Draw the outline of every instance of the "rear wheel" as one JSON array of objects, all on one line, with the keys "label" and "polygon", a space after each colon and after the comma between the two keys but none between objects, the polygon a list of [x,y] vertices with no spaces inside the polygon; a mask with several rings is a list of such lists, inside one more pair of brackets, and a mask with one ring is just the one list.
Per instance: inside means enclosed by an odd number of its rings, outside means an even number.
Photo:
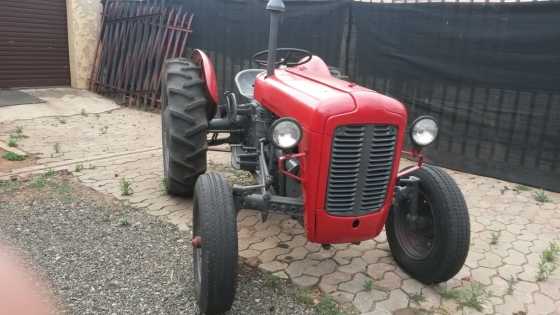
[{"label": "rear wheel", "polygon": [[441,169],[436,167],[426,166],[410,175],[420,178],[418,201],[418,212],[416,217],[412,217],[406,207],[395,207],[391,209],[386,225],[387,236],[392,254],[399,266],[417,280],[429,284],[447,281],[460,271],[465,261],[468,253],[470,241],[470,227],[468,210],[462,194],[457,185],[451,177]]},{"label": "rear wheel", "polygon": [[201,72],[200,67],[185,58],[175,58],[166,61],[162,78],[162,140],[164,167],[164,179],[167,192],[171,194],[192,197],[195,183],[199,175],[205,173],[207,160],[207,142],[208,114],[211,104],[206,95],[204,88],[204,82],[201,78]]},{"label": "rear wheel", "polygon": [[196,183],[193,208],[193,263],[196,293],[200,312],[207,315],[220,314],[230,309],[235,295],[238,258],[236,211],[234,206],[233,195],[229,185],[222,175],[215,173],[209,173],[200,176]]}]

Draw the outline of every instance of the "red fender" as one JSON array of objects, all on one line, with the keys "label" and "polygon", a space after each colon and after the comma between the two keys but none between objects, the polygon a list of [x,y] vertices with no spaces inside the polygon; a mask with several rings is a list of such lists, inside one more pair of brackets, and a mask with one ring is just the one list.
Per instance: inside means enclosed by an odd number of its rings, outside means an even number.
[{"label": "red fender", "polygon": [[[210,99],[213,103],[214,107],[219,103],[219,98],[217,84],[217,78],[214,66],[212,62],[208,56],[205,52],[199,49],[194,49],[192,56],[192,60],[196,63],[198,63],[202,70],[202,75],[205,82],[207,92]],[[212,111],[215,112],[215,108]]]}]

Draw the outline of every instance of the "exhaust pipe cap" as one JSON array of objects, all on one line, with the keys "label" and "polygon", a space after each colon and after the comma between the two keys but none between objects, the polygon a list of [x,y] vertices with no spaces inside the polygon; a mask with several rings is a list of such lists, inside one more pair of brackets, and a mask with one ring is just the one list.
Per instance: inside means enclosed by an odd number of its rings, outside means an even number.
[{"label": "exhaust pipe cap", "polygon": [[269,0],[268,4],[267,2],[266,10],[274,12],[281,12],[279,13],[285,12],[286,8],[284,3],[283,0]]}]

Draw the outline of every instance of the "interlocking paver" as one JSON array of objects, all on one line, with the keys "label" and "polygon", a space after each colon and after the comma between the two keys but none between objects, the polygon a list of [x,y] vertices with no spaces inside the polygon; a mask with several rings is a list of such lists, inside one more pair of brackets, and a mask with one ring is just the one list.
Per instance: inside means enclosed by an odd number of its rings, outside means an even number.
[{"label": "interlocking paver", "polygon": [[[38,157],[38,164],[15,172],[23,175],[49,168],[74,170],[78,164],[85,168],[75,174],[82,183],[96,190],[113,195],[135,207],[146,209],[147,213],[177,224],[180,229],[189,231],[192,218],[192,202],[187,199],[170,197],[162,194],[161,186],[162,168],[160,122],[159,115],[127,109],[119,109],[111,112],[85,116],[77,115],[65,117],[63,122],[55,117],[46,117],[17,121],[4,121],[0,123],[0,139],[7,137],[17,126],[22,126],[27,137],[20,142],[21,149]],[[560,271],[555,271],[548,280],[536,283],[536,276],[542,252],[553,241],[560,241],[560,194],[547,192],[553,203],[537,203],[533,197],[534,189],[527,191],[515,191],[516,184],[449,170],[465,194],[471,215],[471,249],[464,268],[443,287],[450,288],[462,287],[476,281],[482,283],[493,294],[482,313],[509,314],[523,312],[530,314],[550,314],[560,311]],[[297,221],[285,216],[273,214],[264,223],[257,211],[241,210],[238,216],[239,255],[247,263],[304,287],[316,286],[339,302],[352,303],[365,314],[407,314],[409,307],[417,307],[427,310],[452,307],[457,301],[442,299],[435,286],[427,286],[412,279],[397,266],[391,256],[384,231],[378,238],[355,245],[335,245],[329,250],[322,249],[320,245],[307,242],[304,230]],[[209,168],[228,173],[229,153],[209,151]],[[134,192],[131,196],[120,196],[120,181],[124,177],[131,181]],[[409,296],[420,294],[425,298],[417,305],[412,303]],[[477,314],[474,310],[465,307],[462,314]],[[513,291],[509,295],[508,282],[514,279]],[[373,288],[368,292],[367,280],[373,281]],[[60,153],[53,152],[55,143],[62,149]],[[494,235],[498,235],[496,242],[492,242]]]}]

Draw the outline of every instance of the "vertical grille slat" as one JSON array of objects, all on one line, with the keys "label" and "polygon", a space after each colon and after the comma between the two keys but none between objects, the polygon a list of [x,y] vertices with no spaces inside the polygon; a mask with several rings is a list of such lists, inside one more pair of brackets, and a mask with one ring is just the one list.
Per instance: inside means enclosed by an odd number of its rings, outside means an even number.
[{"label": "vertical grille slat", "polygon": [[331,150],[331,161],[327,191],[326,206],[329,213],[333,215],[347,216],[354,215],[361,215],[378,211],[383,205],[391,175],[397,137],[397,127],[390,125],[349,125],[336,128]]}]

